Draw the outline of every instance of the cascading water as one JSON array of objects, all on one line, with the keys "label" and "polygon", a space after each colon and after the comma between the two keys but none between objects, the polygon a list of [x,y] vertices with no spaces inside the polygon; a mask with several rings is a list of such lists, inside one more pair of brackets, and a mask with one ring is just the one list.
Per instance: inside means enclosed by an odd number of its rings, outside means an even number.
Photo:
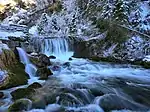
[{"label": "cascading water", "polygon": [[21,48],[17,47],[18,52],[19,54],[20,60],[24,65],[25,63],[25,65],[30,63],[29,59],[25,51]]},{"label": "cascading water", "polygon": [[46,39],[43,41],[41,49],[42,49],[42,53],[48,55],[46,56],[50,56],[52,55],[57,56],[55,57],[61,60],[66,60],[70,58],[73,54],[73,52],[69,51],[69,45],[67,39],[63,38],[55,38],[51,39]]},{"label": "cascading water", "polygon": [[37,68],[30,62],[28,57],[25,51],[21,48],[17,47],[18,52],[19,54],[20,60],[25,66],[25,71],[30,77],[31,78],[36,75]]}]

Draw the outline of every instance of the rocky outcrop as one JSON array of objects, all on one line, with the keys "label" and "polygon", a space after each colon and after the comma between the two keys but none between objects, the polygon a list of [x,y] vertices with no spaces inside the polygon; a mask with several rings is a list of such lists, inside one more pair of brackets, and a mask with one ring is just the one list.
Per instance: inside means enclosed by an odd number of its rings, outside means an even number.
[{"label": "rocky outcrop", "polygon": [[50,66],[51,64],[49,57],[48,57],[44,54],[40,54],[39,59],[39,64],[38,62],[39,66],[40,67]]},{"label": "rocky outcrop", "polygon": [[141,65],[145,67],[146,68],[150,68],[149,63],[148,61],[142,61],[147,58],[145,57],[149,55],[150,55],[150,46],[149,41],[150,39],[138,36],[132,36],[134,37],[127,39],[129,40],[124,41],[124,43],[120,43],[116,44],[112,42],[110,43],[109,47],[106,47],[111,40],[107,41],[104,41],[104,39],[90,39],[87,41],[76,41],[74,47],[74,57],[81,58],[88,58],[95,61],[100,61],[117,62],[122,62]]},{"label": "rocky outcrop", "polygon": [[32,63],[37,66],[37,73],[36,71],[37,75],[38,76],[39,76],[41,80],[45,80],[48,79],[48,76],[53,75],[52,71],[47,67],[51,65],[52,65],[50,61],[50,58],[48,57],[44,54],[38,54],[40,55],[32,56],[30,58]]},{"label": "rocky outcrop", "polygon": [[5,89],[13,87],[20,85],[22,85],[27,84],[28,76],[25,72],[24,69],[24,65],[20,63],[13,51],[9,49],[2,49],[2,52],[0,54],[0,68],[2,71],[6,71],[2,76],[1,74],[1,79],[2,79],[0,83],[1,83],[0,85],[0,89]]}]

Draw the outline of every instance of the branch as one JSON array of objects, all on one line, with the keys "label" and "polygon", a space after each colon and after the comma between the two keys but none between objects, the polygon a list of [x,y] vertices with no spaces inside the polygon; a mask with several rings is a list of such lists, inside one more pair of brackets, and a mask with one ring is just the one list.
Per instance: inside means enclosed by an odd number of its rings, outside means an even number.
[{"label": "branch", "polygon": [[150,39],[150,36],[141,32],[138,31],[130,28],[123,25],[119,25],[118,23],[118,27],[119,26],[126,29],[131,31],[134,32],[135,32],[141,35]]}]

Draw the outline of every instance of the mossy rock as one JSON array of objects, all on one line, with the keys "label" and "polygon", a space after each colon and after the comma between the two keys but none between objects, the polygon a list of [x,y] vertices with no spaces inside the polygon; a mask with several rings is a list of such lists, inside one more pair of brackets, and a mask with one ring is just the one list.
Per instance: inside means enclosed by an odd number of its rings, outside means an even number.
[{"label": "mossy rock", "polygon": [[150,69],[150,62],[143,62],[142,65],[144,68]]},{"label": "mossy rock", "polygon": [[13,100],[16,100],[21,98],[25,98],[32,99],[32,95],[35,93],[35,89],[41,88],[42,86],[42,85],[36,82],[30,85],[26,88],[21,88],[16,90],[12,92],[11,93]]},{"label": "mossy rock", "polygon": [[41,96],[39,97],[35,97],[37,98],[32,99],[33,103],[32,107],[34,108],[43,109],[46,107],[47,103],[45,97]]},{"label": "mossy rock", "polygon": [[44,54],[40,54],[38,57],[38,62],[37,60],[36,66],[40,68],[50,66],[51,64],[49,57]]},{"label": "mossy rock", "polygon": [[142,61],[140,62],[135,62],[135,64],[140,65],[145,68],[148,69],[150,69],[150,62],[146,62]]},{"label": "mossy rock", "polygon": [[40,80],[47,80],[48,78],[48,76],[53,75],[53,74],[50,69],[46,68],[48,67],[42,67],[44,68],[39,68],[37,71],[38,76],[40,76]]},{"label": "mossy rock", "polygon": [[36,92],[32,89],[28,88],[21,88],[16,90],[12,92],[11,91],[12,99],[15,100],[23,98],[30,98],[32,94],[32,93]]},{"label": "mossy rock", "polygon": [[2,54],[0,56],[0,62],[3,62],[0,65],[2,64],[5,68],[2,69],[5,70],[9,73],[7,74],[8,76],[6,81],[5,79],[5,81],[2,85],[1,83],[0,90],[2,89],[6,89],[17,86],[22,85],[23,85],[27,84],[28,80],[29,77],[27,73],[25,73],[24,69],[25,69],[24,65],[17,60],[15,55],[13,51],[9,50],[3,50]]},{"label": "mossy rock", "polygon": [[32,101],[28,99],[20,99],[16,101],[8,108],[8,112],[21,112],[30,110],[32,106]]},{"label": "mossy rock", "polygon": [[133,61],[130,61],[131,64],[138,65],[142,66],[143,68],[150,69],[150,62],[148,62],[141,60],[137,60]]},{"label": "mossy rock", "polygon": [[15,65],[17,61],[14,53],[12,50],[4,49],[3,49],[2,53],[0,55],[0,68],[2,69],[6,69],[6,67],[10,66],[14,66]]},{"label": "mossy rock", "polygon": [[37,82],[34,82],[34,83],[28,86],[28,88],[33,89],[37,89],[42,87],[42,85]]},{"label": "mossy rock", "polygon": [[25,75],[21,74],[17,75],[19,74],[15,74],[10,72],[9,71],[8,76],[4,83],[0,86],[0,90],[5,89],[12,88],[10,87],[15,87],[20,85],[24,85],[27,84],[28,80],[28,77]]},{"label": "mossy rock", "polygon": [[37,65],[38,61],[38,57],[35,57],[31,56],[30,59],[31,63],[34,63],[32,64]]}]

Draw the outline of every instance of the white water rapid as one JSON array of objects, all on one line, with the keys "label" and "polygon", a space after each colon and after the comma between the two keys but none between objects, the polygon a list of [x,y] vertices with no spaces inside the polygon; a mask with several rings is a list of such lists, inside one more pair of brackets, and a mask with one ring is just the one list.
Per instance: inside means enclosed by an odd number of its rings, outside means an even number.
[{"label": "white water rapid", "polygon": [[[87,59],[80,59],[72,58],[72,60],[67,60],[71,57],[67,41],[59,39],[49,40],[45,39],[44,44],[42,48],[42,52],[49,56],[50,55],[54,55],[61,60],[50,60],[53,61],[54,65],[50,66],[50,69],[53,70],[54,75],[49,78],[44,87],[45,88],[52,88],[56,86],[56,92],[59,87],[60,88],[64,88],[60,93],[62,94],[58,95],[56,94],[56,102],[45,107],[45,109],[33,109],[28,112],[51,112],[51,110],[66,112],[103,112],[108,109],[111,109],[113,105],[113,110],[117,110],[120,112],[129,112],[129,110],[141,111],[145,112],[149,110],[149,107],[137,101],[139,99],[143,101],[147,95],[149,90],[144,90],[149,88],[150,88],[150,70],[146,69],[136,66],[125,64],[115,64],[100,62],[94,62]],[[62,107],[66,109],[63,111],[59,109]],[[140,96],[139,98],[136,99],[136,96]],[[143,93],[138,91],[146,91]],[[65,63],[63,60],[60,59],[65,59]],[[47,93],[49,95],[51,91]]]}]

